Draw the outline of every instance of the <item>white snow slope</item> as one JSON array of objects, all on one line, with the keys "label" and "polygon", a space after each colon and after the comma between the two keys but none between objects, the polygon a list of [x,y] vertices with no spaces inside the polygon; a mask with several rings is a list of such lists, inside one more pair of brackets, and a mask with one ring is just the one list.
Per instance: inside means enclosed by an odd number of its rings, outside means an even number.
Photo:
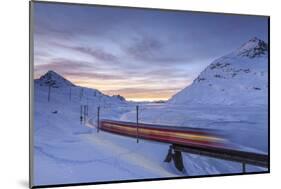
[{"label": "white snow slope", "polygon": [[[124,113],[134,110],[135,106],[130,105],[129,103],[119,96],[115,96],[111,97],[103,94],[97,90],[75,86],[54,72],[50,70],[45,76],[35,82],[34,129],[34,165],[34,174],[33,184],[38,185],[63,184],[70,183],[96,182],[103,181],[137,179],[167,177],[172,177],[178,175],[172,166],[168,166],[163,163],[163,159],[167,151],[167,145],[157,143],[145,142],[137,145],[136,140],[125,137],[110,134],[102,132],[97,133],[95,128],[86,127],[80,120],[80,105],[89,105],[89,117],[91,122],[96,123],[97,107],[101,106],[101,118],[118,119]],[[55,83],[51,89],[50,101],[48,101],[49,82]],[[70,91],[71,86],[71,100],[69,97]]]},{"label": "white snow slope", "polygon": [[195,79],[191,85],[185,88],[170,99],[168,103],[175,104],[207,104],[221,104],[228,105],[235,104],[246,105],[244,104],[252,105],[267,104],[268,86],[268,47],[265,42],[257,38],[253,38],[233,52],[214,61]]}]

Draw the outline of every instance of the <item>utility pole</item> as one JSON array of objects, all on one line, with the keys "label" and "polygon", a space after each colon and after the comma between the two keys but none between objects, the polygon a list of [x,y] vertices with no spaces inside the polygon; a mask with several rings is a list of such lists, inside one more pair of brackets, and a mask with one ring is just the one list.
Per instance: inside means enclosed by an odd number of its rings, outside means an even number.
[{"label": "utility pole", "polygon": [[83,118],[83,107],[84,106],[80,105],[80,124],[82,124]]},{"label": "utility pole", "polygon": [[80,101],[81,101],[83,94],[83,88],[81,88],[80,93]]},{"label": "utility pole", "polygon": [[136,109],[136,116],[137,130],[137,144],[139,141],[139,136],[138,131],[139,127],[138,123],[139,121],[139,107],[137,104]]},{"label": "utility pole", "polygon": [[83,115],[84,115],[84,119],[83,120],[85,125],[86,119],[86,105],[83,105],[83,112],[84,110]]},{"label": "utility pole", "polygon": [[99,132],[99,129],[100,125],[99,127],[100,121],[100,106],[98,106],[97,109],[97,132]]},{"label": "utility pole", "polygon": [[85,105],[86,110],[85,113],[85,117],[88,118],[88,105]]}]

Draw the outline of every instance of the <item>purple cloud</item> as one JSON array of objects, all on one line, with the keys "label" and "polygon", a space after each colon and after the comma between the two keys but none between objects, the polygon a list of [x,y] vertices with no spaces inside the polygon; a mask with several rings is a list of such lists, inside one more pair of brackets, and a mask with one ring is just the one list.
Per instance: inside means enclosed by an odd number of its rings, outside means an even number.
[{"label": "purple cloud", "polygon": [[69,76],[85,79],[87,78],[90,79],[107,80],[122,80],[126,79],[125,76],[113,74],[107,74],[92,72],[67,72],[65,73]]},{"label": "purple cloud", "polygon": [[87,54],[97,59],[105,61],[118,61],[118,58],[116,56],[101,49],[95,49],[87,47],[69,47],[72,48],[74,50],[78,51],[82,53]]},{"label": "purple cloud", "polygon": [[104,50],[100,48],[99,49],[95,48],[85,47],[87,46],[72,46],[59,43],[55,42],[53,42],[53,46],[54,45],[58,47],[64,48],[76,51],[90,56],[95,58],[96,59],[104,61],[117,62],[118,62],[118,57],[111,53],[107,52]]},{"label": "purple cloud", "polygon": [[124,46],[120,47],[127,53],[127,55],[132,57],[137,60],[142,61],[143,64],[148,64],[152,67],[154,65],[150,63],[158,63],[162,65],[169,66],[169,65],[173,66],[175,66],[170,63],[175,63],[179,64],[186,63],[192,61],[192,58],[186,54],[182,55],[179,55],[170,50],[166,50],[170,48],[171,44],[170,45],[163,41],[156,38],[148,37],[144,35],[140,35],[138,38],[134,38],[132,43],[128,46]]}]

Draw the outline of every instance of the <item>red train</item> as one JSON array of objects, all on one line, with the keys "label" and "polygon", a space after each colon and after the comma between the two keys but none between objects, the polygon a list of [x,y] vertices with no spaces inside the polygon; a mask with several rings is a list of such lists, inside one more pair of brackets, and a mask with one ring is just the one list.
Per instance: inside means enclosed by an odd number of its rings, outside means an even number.
[{"label": "red train", "polygon": [[101,120],[99,124],[99,128],[104,131],[110,132],[116,134],[138,138],[143,139],[157,141],[172,144],[178,144],[187,146],[206,147],[224,147],[226,141],[221,134],[219,134],[213,130],[196,128],[184,127],[165,126],[152,124],[147,124],[139,123],[139,124],[132,122],[115,121],[111,120]]}]

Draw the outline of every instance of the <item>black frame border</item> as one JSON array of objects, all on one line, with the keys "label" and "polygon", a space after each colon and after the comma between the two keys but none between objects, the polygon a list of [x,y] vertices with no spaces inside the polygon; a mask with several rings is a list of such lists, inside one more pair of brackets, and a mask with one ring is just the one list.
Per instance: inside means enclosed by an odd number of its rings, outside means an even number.
[{"label": "black frame border", "polygon": [[[106,5],[96,4],[82,3],[62,2],[50,1],[30,0],[29,3],[29,188],[45,188],[62,187],[77,186],[94,185],[105,184],[128,183],[137,182],[152,181],[175,180],[197,178],[203,178],[220,177],[229,176],[250,175],[254,175],[270,173],[270,110],[270,16],[268,15],[241,14],[235,13],[213,12],[203,11],[183,10],[173,9],[153,8],[143,7],[123,6],[117,5]],[[169,177],[158,178],[138,179],[123,180],[109,181],[89,182],[79,183],[57,184],[43,185],[33,185],[33,147],[33,117],[33,104],[32,102],[34,98],[33,83],[33,67],[34,63],[33,56],[34,56],[33,41],[34,32],[33,27],[33,14],[34,12],[33,7],[33,3],[57,4],[68,5],[74,5],[92,7],[108,7],[113,8],[136,9],[150,10],[167,11],[186,12],[201,13],[212,14],[242,16],[247,16],[266,17],[268,21],[268,100],[268,162],[268,170],[266,171],[257,172],[235,173],[204,175],[189,176]]]}]

